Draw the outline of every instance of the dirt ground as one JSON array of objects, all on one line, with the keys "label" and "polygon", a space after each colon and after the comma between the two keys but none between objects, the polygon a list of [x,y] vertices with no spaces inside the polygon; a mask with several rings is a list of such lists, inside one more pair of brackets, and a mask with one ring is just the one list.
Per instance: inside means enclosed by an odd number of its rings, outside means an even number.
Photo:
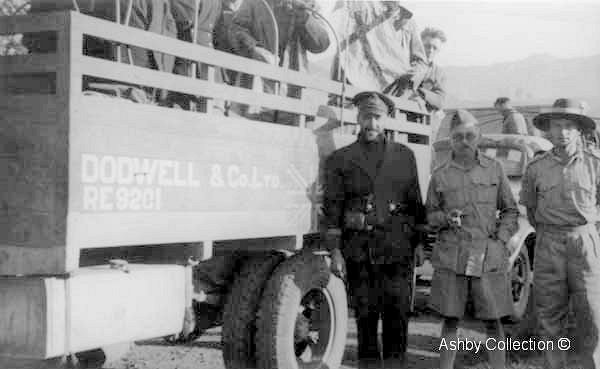
[{"label": "dirt ground", "polygon": [[[201,338],[187,345],[171,345],[160,339],[137,342],[124,356],[100,366],[104,369],[225,369],[222,361],[220,327],[206,332]],[[426,311],[425,307],[428,291],[427,287],[421,287],[417,296],[417,315],[411,319],[409,328],[408,369],[429,369],[438,367],[441,324],[439,319]],[[509,369],[543,369],[543,361],[540,352],[509,352]],[[357,347],[356,334],[356,327],[354,319],[350,319],[346,349],[341,369],[358,369],[356,354]],[[486,355],[473,350],[458,353],[455,369],[486,369]],[[62,369],[66,367],[57,361],[40,364],[27,363],[18,365],[4,362],[0,358],[0,369]],[[459,336],[476,340],[485,340],[481,325],[476,322],[466,322],[460,327]],[[579,369],[577,362],[577,355],[570,355],[571,364],[568,369]],[[83,365],[84,367],[98,369],[97,365]]]},{"label": "dirt ground", "polygon": [[[120,361],[104,366],[111,369],[224,369],[221,353],[220,329],[212,329],[196,341],[188,345],[180,346],[171,346],[159,340],[140,342]],[[425,306],[429,288],[421,287],[417,296],[417,314],[411,321],[409,328],[408,364],[406,368],[419,369],[429,369],[438,367],[441,324],[439,319],[426,311]],[[510,352],[508,369],[543,369],[543,360],[539,352]],[[350,319],[349,329],[346,350],[341,369],[354,369],[358,368],[356,353],[357,348],[356,333],[356,327],[354,319]],[[455,369],[480,369],[487,368],[485,363],[486,357],[485,352],[481,355],[473,351],[458,353]],[[467,322],[461,328],[459,335],[476,340],[485,340],[485,335],[481,333],[482,327],[477,322]],[[577,363],[577,357],[572,354],[570,369],[581,368]]]}]

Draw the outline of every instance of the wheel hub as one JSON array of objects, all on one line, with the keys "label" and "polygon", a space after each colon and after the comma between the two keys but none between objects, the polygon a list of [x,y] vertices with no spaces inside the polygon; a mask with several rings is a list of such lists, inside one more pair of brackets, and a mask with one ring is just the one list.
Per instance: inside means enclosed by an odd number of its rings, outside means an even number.
[{"label": "wheel hub", "polygon": [[294,349],[299,368],[318,368],[328,353],[333,333],[333,322],[332,307],[328,298],[323,290],[313,289],[302,298],[295,325],[294,338]]}]

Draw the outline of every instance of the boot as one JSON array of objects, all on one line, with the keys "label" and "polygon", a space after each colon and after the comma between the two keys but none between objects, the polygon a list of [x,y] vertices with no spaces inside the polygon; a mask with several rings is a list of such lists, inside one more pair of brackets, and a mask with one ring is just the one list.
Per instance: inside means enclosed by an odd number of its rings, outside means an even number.
[{"label": "boot", "polygon": [[374,313],[369,313],[367,317],[361,317],[357,318],[357,327],[358,349],[358,359],[380,359],[380,354],[378,349],[377,336],[378,314]]},{"label": "boot", "polygon": [[386,306],[383,321],[382,344],[383,358],[392,360],[396,362],[404,362],[406,357],[408,329],[408,325],[409,319],[407,310],[399,309],[393,306]]}]

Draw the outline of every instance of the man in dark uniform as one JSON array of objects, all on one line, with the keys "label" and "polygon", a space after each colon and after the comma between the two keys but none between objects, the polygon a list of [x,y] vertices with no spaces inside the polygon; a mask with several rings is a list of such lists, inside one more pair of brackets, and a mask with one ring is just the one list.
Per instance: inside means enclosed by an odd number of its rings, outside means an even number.
[{"label": "man in dark uniform", "polygon": [[[598,220],[598,197],[600,193],[600,155],[597,150],[585,147],[581,139],[582,134],[595,130],[596,123],[584,114],[584,104],[570,99],[558,99],[550,112],[542,113],[534,118],[534,125],[542,131],[548,132],[555,148],[537,157],[528,165],[523,182],[519,201],[526,207],[528,220],[536,229],[536,253],[534,269],[535,302],[542,335],[547,339],[555,341],[555,349],[545,350],[548,369],[566,368],[566,351],[561,351],[558,342],[565,334],[570,299],[574,299],[572,305],[576,310],[578,317],[591,313],[591,322],[586,322],[592,329],[590,347],[585,347],[584,368],[600,368],[600,347],[594,335],[600,327],[600,239],[595,224]],[[585,326],[578,326],[578,332],[585,332]]]},{"label": "man in dark uniform", "polygon": [[353,102],[358,108],[357,120],[361,129],[356,142],[334,152],[325,163],[324,200],[324,238],[332,256],[332,268],[334,273],[342,274],[345,260],[349,292],[357,321],[359,359],[380,359],[377,336],[378,320],[383,318],[382,347],[383,358],[392,361],[404,361],[405,357],[410,299],[410,285],[409,278],[416,237],[414,226],[423,220],[424,210],[421,198],[415,158],[413,152],[404,145],[386,140],[384,133],[385,124],[394,110],[394,103],[383,94],[376,92],[363,92],[354,97]]}]

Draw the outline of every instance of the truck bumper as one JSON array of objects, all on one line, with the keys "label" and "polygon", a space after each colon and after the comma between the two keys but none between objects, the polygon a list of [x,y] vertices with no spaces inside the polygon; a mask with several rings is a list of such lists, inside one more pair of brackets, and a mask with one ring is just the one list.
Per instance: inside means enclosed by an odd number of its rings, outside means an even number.
[{"label": "truck bumper", "polygon": [[174,334],[182,330],[186,301],[186,267],[171,265],[129,265],[126,271],[112,269],[108,266],[100,266],[81,268],[65,277],[53,277],[37,276],[0,278],[0,356],[16,358],[46,359],[114,344]]}]

